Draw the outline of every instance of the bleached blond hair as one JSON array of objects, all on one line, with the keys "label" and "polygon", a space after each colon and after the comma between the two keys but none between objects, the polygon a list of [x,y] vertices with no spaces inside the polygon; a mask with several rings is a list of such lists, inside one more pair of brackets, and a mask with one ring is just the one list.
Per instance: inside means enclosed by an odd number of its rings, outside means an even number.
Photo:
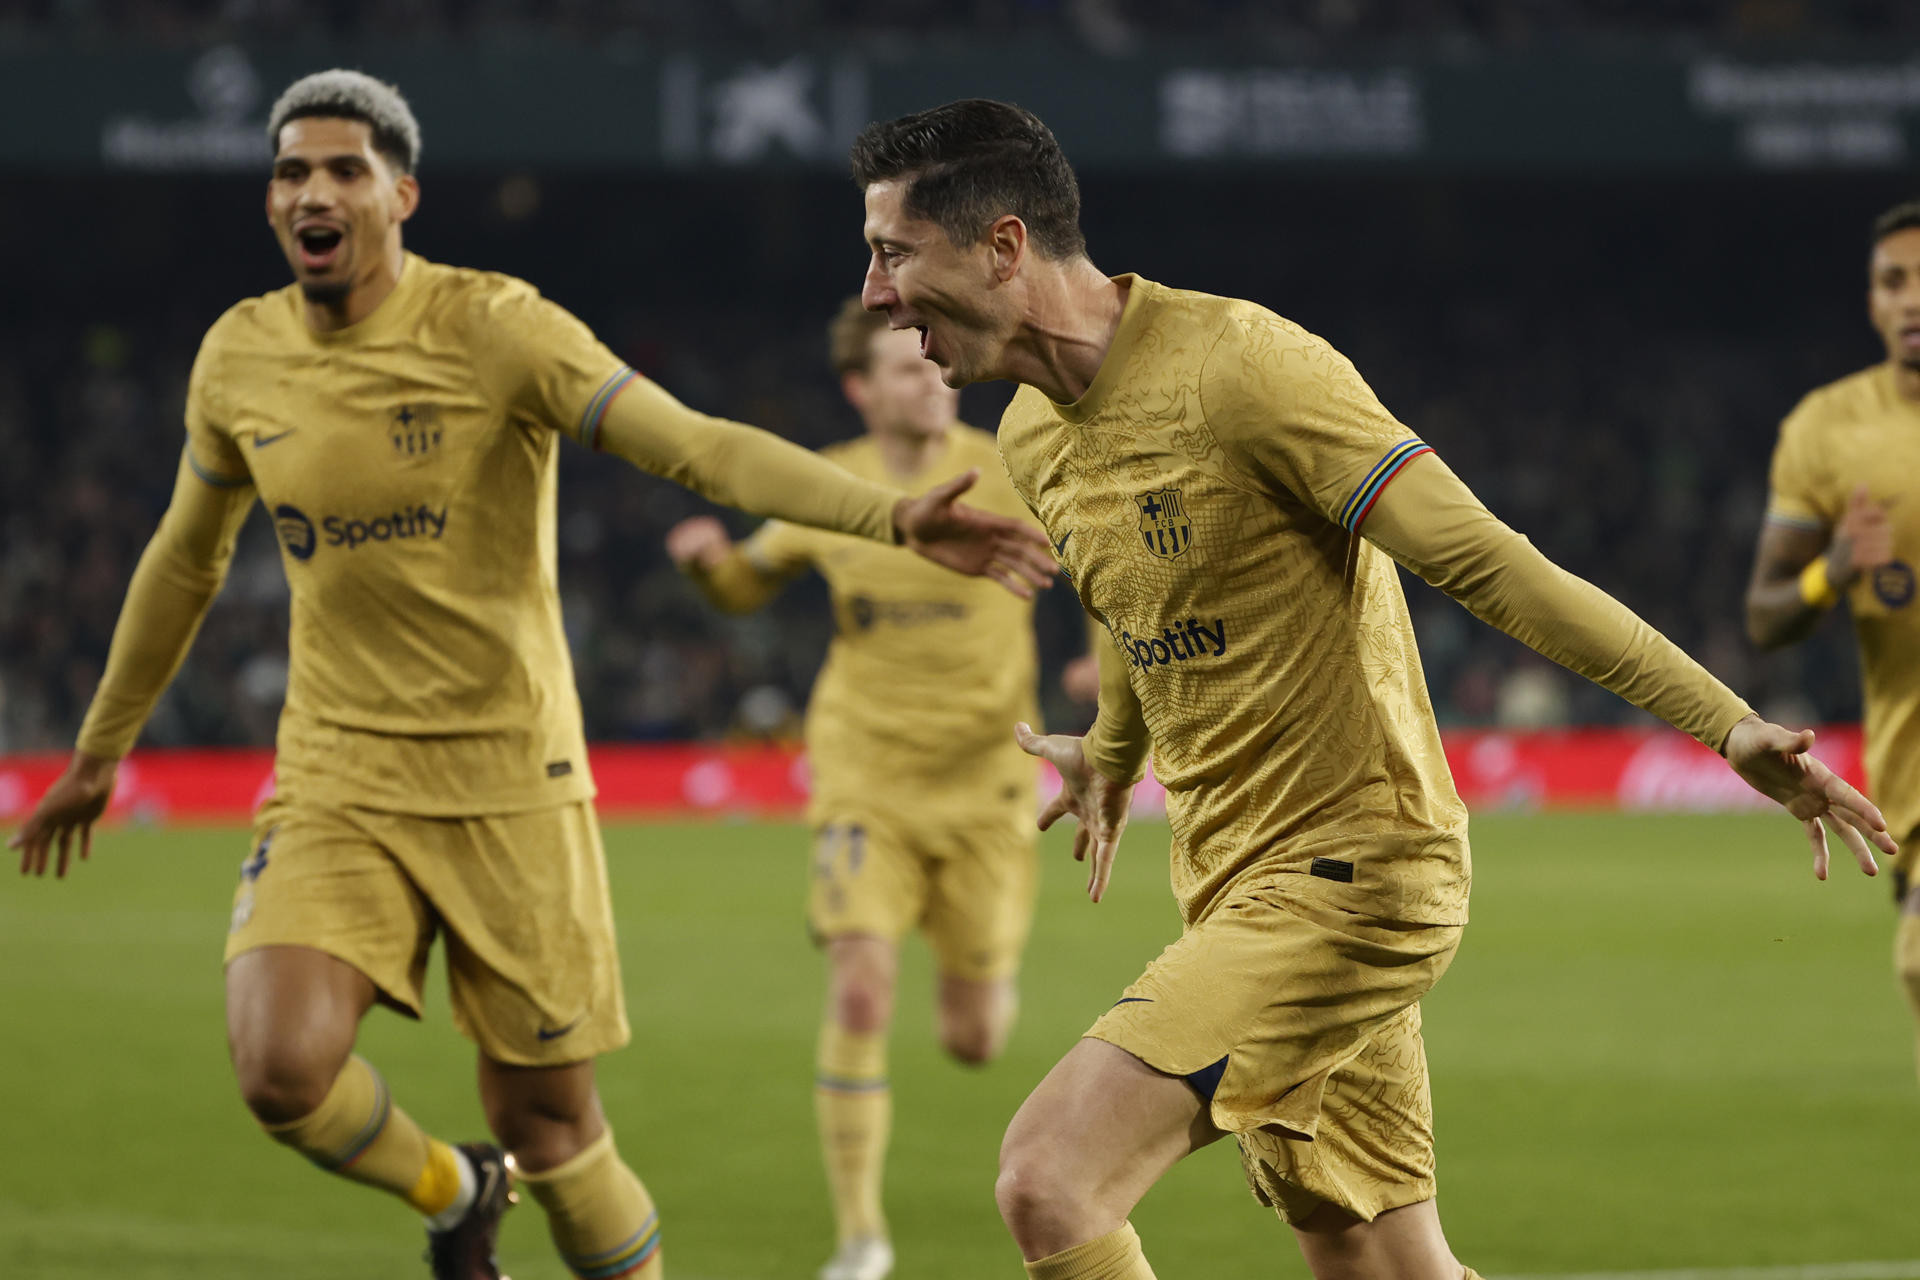
[{"label": "bleached blond hair", "polygon": [[400,173],[414,173],[422,150],[419,124],[399,89],[357,70],[337,68],[309,74],[290,85],[272,106],[267,127],[270,146],[277,151],[280,131],[289,121],[307,117],[327,117],[360,121],[369,125],[374,146]]}]

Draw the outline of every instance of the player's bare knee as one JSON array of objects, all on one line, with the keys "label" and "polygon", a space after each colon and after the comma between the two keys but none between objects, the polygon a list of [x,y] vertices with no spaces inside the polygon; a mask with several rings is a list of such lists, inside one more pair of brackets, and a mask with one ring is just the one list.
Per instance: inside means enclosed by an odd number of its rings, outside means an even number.
[{"label": "player's bare knee", "polygon": [[326,1098],[341,1064],[324,1060],[294,1045],[234,1046],[234,1067],[241,1096],[249,1111],[263,1124],[286,1124],[315,1112]]},{"label": "player's bare knee", "polygon": [[1077,1179],[1056,1144],[1032,1140],[1011,1129],[1002,1146],[994,1196],[1002,1217],[1016,1241],[1025,1246],[1035,1242],[1050,1242],[1062,1235],[1073,1236],[1096,1212],[1090,1187]]},{"label": "player's bare knee", "polygon": [[998,1020],[977,1011],[953,1012],[943,1009],[940,1021],[940,1037],[943,1049],[954,1059],[964,1064],[978,1066],[991,1062],[1004,1048],[1006,1028]]},{"label": "player's bare knee", "polygon": [[870,1034],[885,1030],[890,1022],[893,1004],[893,992],[891,984],[868,974],[850,974],[837,977],[833,990],[833,1015],[837,1024],[844,1030],[858,1034]]}]

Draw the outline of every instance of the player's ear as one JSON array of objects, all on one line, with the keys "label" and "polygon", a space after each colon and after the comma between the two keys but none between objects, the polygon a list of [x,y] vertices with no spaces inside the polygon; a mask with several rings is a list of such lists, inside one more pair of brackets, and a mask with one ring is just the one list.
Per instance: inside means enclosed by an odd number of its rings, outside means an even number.
[{"label": "player's ear", "polygon": [[403,222],[409,219],[419,207],[421,191],[417,178],[411,174],[401,174],[396,178],[395,185],[397,200],[397,220]]},{"label": "player's ear", "polygon": [[865,376],[857,371],[849,371],[841,376],[841,384],[844,396],[857,411],[864,413],[867,406],[868,390]]},{"label": "player's ear", "polygon": [[1017,274],[1027,251],[1028,233],[1023,221],[1016,215],[1006,214],[995,220],[988,230],[986,240],[991,254],[994,271],[999,282],[1004,283]]}]

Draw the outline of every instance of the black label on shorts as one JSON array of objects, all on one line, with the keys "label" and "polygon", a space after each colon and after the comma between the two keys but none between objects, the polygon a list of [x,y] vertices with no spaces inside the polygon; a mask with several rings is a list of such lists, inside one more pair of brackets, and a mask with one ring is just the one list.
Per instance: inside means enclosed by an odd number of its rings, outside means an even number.
[{"label": "black label on shorts", "polygon": [[570,775],[574,769],[570,760],[561,760],[547,763],[545,767],[546,775],[551,779],[560,778]]},{"label": "black label on shorts", "polygon": [[1316,857],[1311,864],[1309,873],[1313,876],[1350,884],[1354,878],[1354,868],[1352,862],[1320,857]]}]

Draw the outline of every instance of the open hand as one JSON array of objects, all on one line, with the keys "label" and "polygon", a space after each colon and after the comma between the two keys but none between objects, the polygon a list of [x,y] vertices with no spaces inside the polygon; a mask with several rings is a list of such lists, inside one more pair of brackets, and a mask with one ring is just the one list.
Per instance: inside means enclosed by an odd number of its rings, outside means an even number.
[{"label": "open hand", "polygon": [[1057,569],[1045,533],[1036,526],[958,503],[957,498],[974,484],[980,472],[972,469],[913,498],[903,499],[894,507],[894,523],[906,546],[928,559],[966,575],[990,577],[1024,600],[1032,597],[1036,589],[1047,587]]},{"label": "open hand", "polygon": [[1088,891],[1091,901],[1098,903],[1106,891],[1121,834],[1128,820],[1133,787],[1108,778],[1087,764],[1079,735],[1038,735],[1024,722],[1015,725],[1016,740],[1024,751],[1053,765],[1062,782],[1062,789],[1041,810],[1038,821],[1039,830],[1046,831],[1062,816],[1071,814],[1078,822],[1073,854],[1076,861],[1090,861]]},{"label": "open hand", "polygon": [[1829,850],[1822,822],[1847,846],[1864,875],[1878,874],[1871,845],[1892,856],[1898,848],[1880,811],[1858,791],[1808,752],[1816,737],[1811,729],[1794,732],[1750,714],[1731,729],[1722,750],[1731,767],[1754,789],[1785,807],[1803,825],[1813,849],[1815,877],[1825,880],[1829,870]]},{"label": "open hand", "polygon": [[75,753],[65,772],[48,789],[20,829],[9,839],[7,848],[21,850],[21,874],[44,876],[51,851],[57,849],[56,877],[65,878],[77,835],[79,855],[83,861],[90,856],[91,826],[106,810],[117,772],[117,762]]}]

